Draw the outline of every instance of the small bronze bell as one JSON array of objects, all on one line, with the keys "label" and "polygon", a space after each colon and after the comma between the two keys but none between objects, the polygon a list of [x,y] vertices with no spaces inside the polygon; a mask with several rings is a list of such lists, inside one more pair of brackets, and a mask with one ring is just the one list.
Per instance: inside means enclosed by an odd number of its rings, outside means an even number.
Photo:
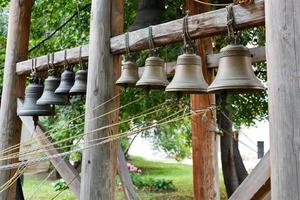
[{"label": "small bronze bell", "polygon": [[37,105],[36,103],[37,101],[41,96],[42,95],[44,86],[43,85],[41,82],[32,82],[34,83],[30,83],[26,88],[25,93],[25,98],[23,106],[17,113],[20,116],[35,116],[33,117],[42,116],[49,116],[52,114],[50,105]]},{"label": "small bronze bell", "polygon": [[63,95],[57,94],[54,93],[60,83],[60,78],[54,75],[50,75],[45,81],[44,85],[45,85],[43,94],[42,95],[38,100],[37,103],[39,105],[65,105],[67,102],[67,97]]},{"label": "small bronze bell", "polygon": [[136,17],[133,24],[130,26],[129,31],[132,31],[147,27],[151,25],[155,25],[161,23],[161,17],[165,8],[165,1],[163,0],[141,0],[138,5],[138,8]]},{"label": "small bronze bell", "polygon": [[84,95],[86,93],[87,83],[87,70],[81,69],[82,70],[78,70],[75,75],[75,82],[70,91],[70,94],[73,95]]},{"label": "small bronze bell", "polygon": [[121,74],[120,78],[116,81],[116,84],[123,87],[131,87],[135,86],[138,80],[139,80],[138,67],[136,63],[132,61],[126,61],[123,65]]},{"label": "small bronze bell", "polygon": [[141,78],[137,83],[136,86],[148,88],[146,89],[158,89],[165,88],[168,84],[169,83],[166,76],[164,68],[164,62],[161,58],[154,56],[150,56],[152,57],[147,58],[145,64],[145,68],[143,74]]},{"label": "small bronze bell", "polygon": [[55,90],[55,94],[62,94],[66,95],[69,94],[70,90],[72,87],[74,83],[75,79],[73,70],[70,68],[66,68],[62,74],[61,77],[61,81],[59,87]]},{"label": "small bronze bell", "polygon": [[236,92],[248,92],[266,89],[255,75],[251,63],[251,54],[248,48],[242,45],[231,44],[221,49],[221,54],[219,62],[219,66],[216,78],[215,79],[208,89],[209,92],[219,92],[223,91]]},{"label": "small bronze bell", "polygon": [[205,93],[207,92],[207,88],[208,86],[203,76],[201,64],[201,57],[195,54],[185,53],[184,54],[180,55],[177,60],[177,64],[175,70],[175,74],[173,79],[169,85],[167,86],[166,91],[171,92],[175,92],[196,93]]}]

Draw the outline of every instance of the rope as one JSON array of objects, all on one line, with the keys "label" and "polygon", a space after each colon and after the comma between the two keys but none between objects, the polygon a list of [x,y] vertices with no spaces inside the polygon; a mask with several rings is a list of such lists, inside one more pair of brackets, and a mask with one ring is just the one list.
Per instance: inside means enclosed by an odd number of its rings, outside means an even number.
[{"label": "rope", "polygon": [[[49,176],[47,176],[35,187],[34,191],[33,191],[28,199],[31,200],[33,197],[35,193],[45,182],[51,175],[51,174],[55,172],[55,169],[54,169],[47,175]],[[147,113],[147,116],[151,110],[156,110],[156,108],[160,107],[168,102],[169,101],[165,101],[165,102],[156,106],[150,108],[146,110],[141,113],[140,112],[140,116],[146,116],[142,114]],[[81,138],[83,138],[83,136],[81,136],[78,141],[77,141],[75,145],[79,145],[77,144],[79,143]],[[64,161],[62,160],[57,164],[59,165]],[[137,118],[139,117],[134,117],[132,118],[130,119],[132,120]],[[63,157],[66,158],[66,157],[67,156]],[[65,148],[67,147],[62,147]]]},{"label": "rope", "polygon": [[[47,134],[55,130],[59,127],[65,126],[70,123],[84,116],[86,114],[82,114],[66,122],[65,123],[65,124],[62,124],[57,127],[51,129],[45,132],[44,134]],[[19,143],[17,144],[2,150],[0,150],[0,154],[4,154],[8,152],[10,152],[16,150],[20,148],[21,143]],[[117,98],[122,94],[120,93],[117,94],[117,95],[106,101],[100,104],[91,110],[93,110],[93,111],[105,105],[111,101],[112,101]],[[26,141],[24,145],[23,143],[23,146],[30,145],[36,142],[34,141],[29,140],[27,143]],[[50,135],[46,137],[47,139],[51,137]],[[69,128],[65,128],[62,130],[66,130]],[[37,138],[41,137],[42,136],[37,136]]]},{"label": "rope", "polygon": [[[225,7],[231,5],[229,4],[224,4],[210,3],[199,0],[194,0],[195,2],[205,5],[219,7]],[[254,2],[254,0],[233,0],[234,5],[235,4],[248,5],[255,3]]]},{"label": "rope", "polygon": [[[61,157],[68,155],[75,152],[86,150],[99,145],[110,142],[125,136],[129,136],[138,132],[147,130],[155,127],[158,126],[166,124],[180,120],[187,116],[192,115],[198,114],[205,111],[215,109],[215,107],[209,107],[211,108],[201,109],[203,110],[198,110],[184,114],[182,116],[160,123],[155,123],[155,122],[151,125],[147,127],[139,129],[135,131],[131,132],[126,132],[114,135],[107,139],[103,141],[87,146],[83,148],[78,148],[62,153],[54,154],[56,155],[47,156],[37,159],[29,161],[23,161],[19,163],[15,163],[6,165],[0,166],[0,170],[7,170],[19,167],[20,166],[31,165],[46,161],[50,159]],[[85,143],[90,143],[98,140],[100,139],[96,139]]]},{"label": "rope", "polygon": [[[0,160],[5,160],[15,158],[17,158],[21,156],[25,156],[34,155],[34,154],[47,152],[47,151],[56,149],[57,150],[68,148],[76,146],[76,144],[73,144],[55,148],[47,148],[70,140],[73,139],[77,139],[75,138],[81,137],[79,140],[84,136],[91,134],[95,132],[99,131],[116,126],[121,124],[126,123],[138,118],[144,117],[151,114],[155,113],[163,109],[163,107],[159,109],[157,109],[155,108],[160,107],[165,103],[158,105],[148,110],[152,110],[155,109],[154,111],[153,111],[143,114],[115,123],[110,124],[93,130],[79,135],[69,137],[50,144],[42,145],[34,148],[36,149],[31,149],[27,151],[20,154],[18,153],[11,154],[5,157],[1,157]],[[100,139],[105,139],[105,137],[104,137]]]}]

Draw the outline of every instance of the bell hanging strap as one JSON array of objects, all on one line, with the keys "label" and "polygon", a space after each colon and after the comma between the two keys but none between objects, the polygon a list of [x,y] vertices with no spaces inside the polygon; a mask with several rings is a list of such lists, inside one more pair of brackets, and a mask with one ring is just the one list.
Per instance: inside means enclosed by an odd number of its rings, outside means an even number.
[{"label": "bell hanging strap", "polygon": [[236,26],[235,18],[234,16],[233,5],[235,4],[231,4],[228,6],[226,6],[227,14],[227,25],[228,35],[227,37],[228,43],[233,44],[239,44],[241,39],[240,36],[240,32],[235,30]]},{"label": "bell hanging strap", "polygon": [[157,52],[155,48],[153,37],[153,33],[152,26],[149,26],[148,29],[148,40],[150,55],[153,56],[157,56]]},{"label": "bell hanging strap", "polygon": [[183,46],[182,51],[185,53],[195,53],[196,49],[196,48],[193,41],[192,40],[189,32],[188,23],[189,11],[185,12],[187,13],[185,17],[183,19],[183,34],[182,32],[183,38]]}]

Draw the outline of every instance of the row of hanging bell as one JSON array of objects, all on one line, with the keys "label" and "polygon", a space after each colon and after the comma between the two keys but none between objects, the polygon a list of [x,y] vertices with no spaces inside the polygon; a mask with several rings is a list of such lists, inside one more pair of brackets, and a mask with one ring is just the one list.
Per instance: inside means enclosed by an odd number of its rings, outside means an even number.
[{"label": "row of hanging bell", "polygon": [[212,92],[216,93],[224,91],[242,93],[263,90],[265,88],[259,79],[255,75],[251,63],[251,54],[248,48],[235,42],[233,42],[220,50],[220,55],[218,73],[213,83],[209,86],[208,85],[204,78],[202,70],[202,62],[200,56],[195,54],[195,48],[190,38],[187,23],[187,15],[183,22],[183,33],[184,39],[183,54],[178,57],[173,80],[168,84],[164,70],[164,64],[161,59],[154,57],[150,57],[146,60],[145,69],[141,78],[139,80],[138,71],[138,66],[132,61],[125,62],[123,68],[121,76],[116,84],[122,86],[144,86],[150,89],[164,88],[166,86],[166,91],[171,92],[196,93],[203,93]]},{"label": "row of hanging bell", "polygon": [[42,79],[38,77],[38,76],[35,70],[31,75],[30,84],[26,87],[25,94],[25,98],[24,103],[22,109],[18,113],[19,116],[48,116],[52,114],[50,105],[65,105],[68,100],[68,95],[83,95],[86,93],[87,79],[87,71],[83,68],[77,71],[75,76],[72,68],[66,67],[60,78],[56,72],[52,70],[49,70],[49,75],[44,84],[43,83]]}]

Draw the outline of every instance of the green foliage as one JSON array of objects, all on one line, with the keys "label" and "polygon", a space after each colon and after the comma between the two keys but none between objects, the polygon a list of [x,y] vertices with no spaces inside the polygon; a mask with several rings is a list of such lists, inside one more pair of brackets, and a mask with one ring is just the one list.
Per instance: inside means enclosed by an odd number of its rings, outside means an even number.
[{"label": "green foliage", "polygon": [[169,156],[179,161],[191,155],[191,122],[189,117],[186,117],[178,123],[175,123],[170,126],[171,125],[164,125],[157,128],[152,136],[154,141],[153,143],[157,149],[160,149],[168,153]]},{"label": "green foliage", "polygon": [[131,178],[133,183],[137,188],[142,190],[146,190],[150,192],[171,192],[176,190],[176,188],[172,180],[160,179],[156,179],[148,177],[143,177],[142,175],[135,173],[131,173]]},{"label": "green foliage", "polygon": [[68,187],[66,183],[63,179],[60,179],[52,183],[52,185],[54,189],[54,191],[63,191],[67,189],[68,189]]}]

